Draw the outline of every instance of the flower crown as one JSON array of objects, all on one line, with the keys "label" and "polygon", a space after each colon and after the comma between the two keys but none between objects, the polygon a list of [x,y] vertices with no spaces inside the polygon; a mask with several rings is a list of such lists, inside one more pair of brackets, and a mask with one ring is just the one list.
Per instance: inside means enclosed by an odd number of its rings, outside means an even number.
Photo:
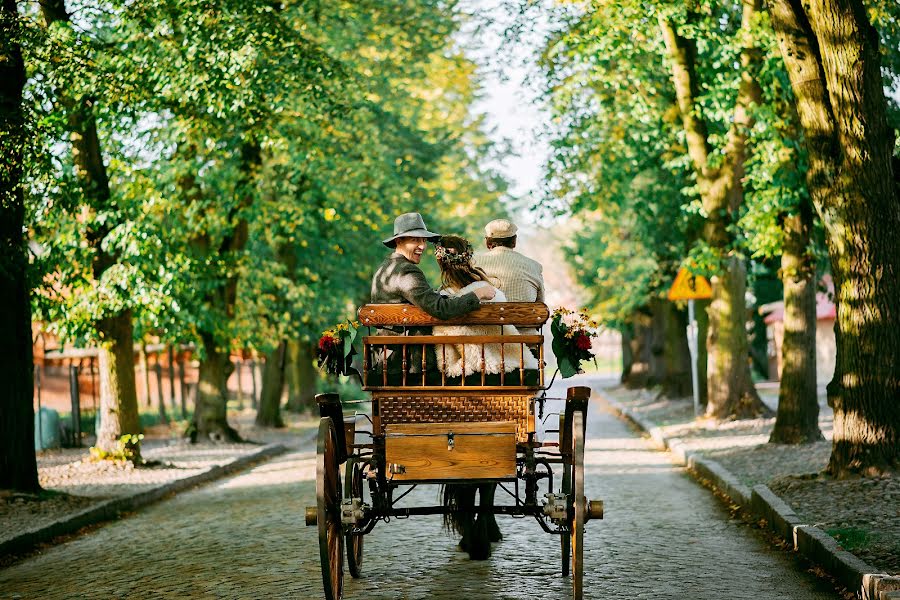
[{"label": "flower crown", "polygon": [[461,264],[468,263],[471,259],[473,255],[471,245],[467,246],[466,251],[458,252],[456,248],[448,248],[439,244],[435,245],[435,246],[435,258],[441,262],[447,262],[453,264]]}]

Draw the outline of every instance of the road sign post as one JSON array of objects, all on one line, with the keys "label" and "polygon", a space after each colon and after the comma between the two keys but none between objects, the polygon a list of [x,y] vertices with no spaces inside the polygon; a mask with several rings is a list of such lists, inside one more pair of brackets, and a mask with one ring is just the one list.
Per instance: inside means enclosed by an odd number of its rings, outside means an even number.
[{"label": "road sign post", "polygon": [[696,416],[700,414],[698,365],[697,365],[699,344],[698,327],[695,311],[695,300],[712,298],[712,292],[710,284],[704,277],[694,275],[685,269],[681,269],[668,293],[669,300],[688,300],[688,324],[686,328],[686,332],[691,364],[691,370],[694,412]]}]

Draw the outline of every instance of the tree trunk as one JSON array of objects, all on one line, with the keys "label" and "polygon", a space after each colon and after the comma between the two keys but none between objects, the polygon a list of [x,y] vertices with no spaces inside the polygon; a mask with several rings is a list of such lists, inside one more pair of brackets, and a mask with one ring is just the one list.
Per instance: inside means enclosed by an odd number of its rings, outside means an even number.
[{"label": "tree trunk", "polygon": [[686,332],[687,319],[683,311],[679,311],[674,303],[668,301],[663,303],[664,339],[663,359],[664,363],[664,375],[661,381],[663,392],[667,397],[676,398],[691,396],[692,392],[690,356]]},{"label": "tree trunk", "polygon": [[741,52],[741,78],[734,110],[733,124],[726,137],[723,164],[712,166],[707,122],[703,120],[697,101],[699,87],[695,62],[697,53],[695,40],[685,38],[674,24],[661,15],[659,22],[671,69],[672,82],[687,141],[688,151],[697,179],[704,210],[708,216],[704,232],[707,243],[722,255],[721,271],[712,278],[713,300],[708,309],[709,323],[707,350],[707,415],[720,419],[750,417],[768,412],[753,386],[748,359],[749,347],[745,325],[747,315],[745,302],[746,270],[731,248],[734,240],[730,228],[743,201],[743,182],[747,135],[754,122],[752,108],[758,101],[761,91],[752,71],[759,62],[759,50],[753,42],[752,28],[762,0],[743,0],[742,25],[739,33],[747,42]]},{"label": "tree trunk", "polygon": [[835,477],[886,473],[900,467],[900,279],[900,193],[895,182],[892,163],[894,135],[887,122],[878,37],[860,0],[814,0],[805,4],[799,0],[770,0],[772,18],[797,101],[797,108],[806,137],[810,166],[807,177],[811,196],[825,227],[835,286],[837,310],[835,374],[828,386],[828,400],[834,411],[833,448],[827,471]]},{"label": "tree trunk", "polygon": [[149,366],[146,343],[142,341],[139,348],[139,368],[142,373],[145,403],[148,408],[152,405]]},{"label": "tree trunk", "polygon": [[[226,382],[234,367],[230,362],[227,347],[228,340],[217,340],[217,334],[210,331],[201,331],[200,336],[206,349],[206,358],[200,362],[200,391],[193,425],[195,437],[232,441],[240,439],[236,431],[228,425],[226,408],[227,396]],[[241,201],[228,216],[227,222],[235,224],[216,250],[210,249],[208,237],[203,236],[195,241],[196,248],[212,260],[211,254],[215,251],[217,261],[222,256],[232,261],[244,251],[248,238],[249,227],[245,216],[240,213],[249,207],[253,200],[251,189],[261,162],[260,147],[254,139],[243,144],[241,148],[242,180],[236,188],[243,194]],[[230,322],[235,317],[239,277],[239,271],[235,265],[221,265],[221,271],[212,276],[218,278],[205,297],[206,309]],[[231,328],[227,325],[222,325],[225,332]],[[212,388],[216,385],[220,386],[216,391]]]},{"label": "tree trunk", "polygon": [[287,345],[283,340],[276,349],[267,355],[264,369],[261,395],[259,407],[256,417],[256,425],[270,427],[283,427],[284,423],[281,417],[280,408],[284,387]]},{"label": "tree trunk", "polygon": [[[140,429],[134,371],[133,332],[131,311],[126,312],[98,323],[102,338],[100,345],[98,366],[100,387],[99,395],[100,424],[97,433],[96,447],[106,452],[114,452],[120,437],[126,434],[141,434]],[[134,454],[135,463],[140,461],[140,446],[134,443],[129,446]],[[132,401],[121,401],[128,398]]]},{"label": "tree trunk", "polygon": [[644,388],[651,385],[650,374],[650,357],[652,344],[651,335],[651,319],[649,315],[640,310],[634,313],[630,324],[631,334],[628,338],[631,360],[630,369],[623,376],[622,384],[631,389]]},{"label": "tree trunk", "polygon": [[786,237],[782,258],[781,274],[784,291],[784,332],[782,346],[782,369],[777,416],[769,443],[795,444],[811,443],[823,439],[818,423],[819,411],[816,382],[816,268],[814,258],[810,251],[811,233],[813,225],[812,206],[808,204],[800,207],[797,213],[787,217],[784,224]]},{"label": "tree trunk", "polygon": [[738,257],[730,257],[723,273],[712,278],[713,298],[708,310],[709,322],[707,343],[708,361],[707,365],[708,395],[706,415],[718,419],[748,418],[767,412],[753,385],[750,369],[748,343],[746,331],[747,315],[745,296],[746,290],[746,271],[743,263]]},{"label": "tree trunk", "polygon": [[236,442],[242,440],[237,432],[227,423],[227,381],[234,369],[228,350],[217,347],[212,334],[200,333],[205,352],[199,363],[199,382],[191,437],[193,441],[203,439],[218,442]]},{"label": "tree trunk", "polygon": [[622,359],[622,372],[620,378],[620,383],[624,385],[628,380],[631,374],[634,363],[634,357],[632,349],[632,342],[634,333],[634,329],[630,324],[626,324],[620,328]]},{"label": "tree trunk", "polygon": [[0,395],[0,488],[34,493],[40,490],[34,446],[33,367],[31,336],[31,312],[28,281],[28,257],[26,251],[24,193],[22,183],[26,137],[25,121],[22,106],[22,94],[26,78],[23,58],[17,41],[21,32],[15,0],[3,0],[0,6],[0,153],[3,157],[3,166],[0,170],[0,298],[3,304],[0,312],[0,379],[3,383],[3,391]]},{"label": "tree trunk", "polygon": [[288,398],[287,409],[296,412],[311,410],[316,407],[315,398],[319,373],[315,365],[315,347],[311,342],[304,340],[299,340],[288,344],[287,380],[288,384]]}]

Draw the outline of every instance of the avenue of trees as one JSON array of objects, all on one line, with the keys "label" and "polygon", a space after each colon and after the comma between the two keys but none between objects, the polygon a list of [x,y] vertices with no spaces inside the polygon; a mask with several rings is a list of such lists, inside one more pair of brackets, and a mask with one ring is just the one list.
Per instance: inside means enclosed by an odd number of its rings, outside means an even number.
[{"label": "avenue of trees", "polygon": [[[344,0],[297,2],[265,0],[0,0],[0,480],[0,488],[38,491],[33,435],[32,322],[38,322],[70,345],[98,348],[100,425],[96,445],[107,452],[139,427],[134,365],[136,346],[149,339],[197,347],[200,381],[190,432],[196,440],[236,440],[225,411],[232,351],[249,349],[267,356],[257,423],[279,426],[282,391],[288,385],[290,407],[309,401],[315,339],[368,298],[371,274],[386,252],[380,242],[399,212],[421,210],[432,228],[477,237],[481,224],[502,214],[506,183],[485,165],[497,154],[473,109],[480,88],[475,66],[458,45],[463,9],[453,0]],[[664,298],[680,266],[710,278],[714,297],[699,310],[705,349],[699,362],[707,417],[721,420],[757,416],[768,411],[754,390],[748,322],[760,281],[774,277],[785,304],[782,383],[772,443],[809,443],[820,439],[816,382],[816,291],[824,273],[835,283],[837,364],[826,394],[835,414],[830,475],[882,474],[900,467],[900,14],[897,0],[599,0],[510,3],[525,18],[541,9],[552,28],[540,57],[552,119],[544,211],[571,215],[582,225],[565,248],[570,267],[591,296],[592,311],[623,332],[628,385],[658,385],[671,396],[691,393],[684,308]]]},{"label": "avenue of trees", "polygon": [[576,215],[586,226],[569,247],[569,258],[582,283],[593,293],[593,308],[625,333],[635,364],[623,377],[632,385],[660,385],[665,392],[684,395],[689,384],[684,337],[685,315],[664,297],[680,266],[709,277],[714,291],[701,320],[708,356],[701,361],[707,416],[719,419],[749,417],[767,411],[754,392],[748,358],[747,289],[763,271],[778,272],[785,304],[782,385],[772,442],[801,443],[822,439],[817,420],[815,344],[817,280],[829,272],[835,288],[837,360],[834,376],[826,390],[835,414],[833,450],[828,470],[834,476],[883,473],[900,467],[900,165],[897,132],[900,127],[900,6],[893,0],[736,0],[728,1],[596,0],[560,5],[555,16],[561,24],[549,38],[541,58],[547,74],[546,96],[554,115],[546,207]]},{"label": "avenue of trees", "polygon": [[38,490],[33,438],[31,327],[33,318],[71,344],[99,348],[99,426],[97,446],[110,451],[122,435],[139,431],[134,375],[135,342],[152,336],[166,343],[195,343],[200,358],[198,395],[191,431],[199,439],[232,440],[237,437],[225,414],[231,350],[253,349],[268,356],[258,420],[264,425],[280,424],[279,404],[285,379],[312,378],[313,346],[322,330],[345,318],[368,297],[371,274],[387,250],[380,244],[397,213],[423,211],[431,227],[474,236],[483,223],[499,214],[505,182],[482,164],[495,151],[483,135],[481,118],[470,110],[479,89],[474,66],[454,39],[462,17],[453,2],[405,1],[389,6],[375,0],[316,2],[142,0],[132,1],[46,0],[39,3],[4,0],[0,31],[0,247],[0,373],[4,382],[0,400],[0,488]]}]

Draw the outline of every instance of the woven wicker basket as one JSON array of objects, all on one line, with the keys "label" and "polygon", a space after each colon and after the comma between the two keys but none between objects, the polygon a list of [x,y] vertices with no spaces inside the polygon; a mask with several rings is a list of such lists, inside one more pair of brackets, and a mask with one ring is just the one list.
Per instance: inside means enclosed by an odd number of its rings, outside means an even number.
[{"label": "woven wicker basket", "polygon": [[408,394],[392,392],[373,392],[373,400],[376,404],[381,426],[400,423],[425,423],[514,421],[517,426],[517,440],[522,442],[527,441],[529,432],[535,431],[533,393],[497,393],[455,394],[446,392],[431,394],[424,393]]}]

